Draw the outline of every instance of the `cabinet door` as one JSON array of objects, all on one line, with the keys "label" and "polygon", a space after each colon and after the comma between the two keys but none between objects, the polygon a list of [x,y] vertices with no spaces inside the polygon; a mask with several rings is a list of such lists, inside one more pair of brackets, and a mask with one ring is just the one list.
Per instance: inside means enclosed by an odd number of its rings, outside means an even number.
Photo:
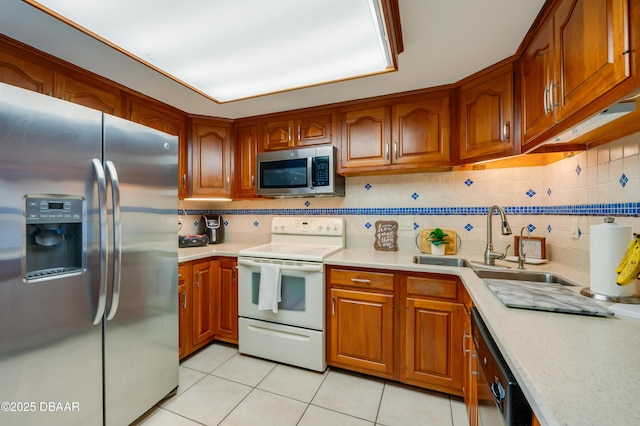
[{"label": "cabinet door", "polygon": [[217,339],[238,344],[238,299],[237,276],[237,262],[233,259],[221,259],[219,262],[219,276],[217,281],[216,298],[216,329],[215,334]]},{"label": "cabinet door", "polygon": [[553,63],[554,59],[553,48],[553,21],[549,20],[538,31],[523,55],[520,63],[522,104],[521,108],[523,139],[523,145],[539,134],[553,126],[554,122],[553,106],[551,96],[551,90],[554,90],[554,68]]},{"label": "cabinet door", "polygon": [[286,120],[270,121],[263,123],[263,151],[269,151],[293,148],[295,143],[294,142],[295,133],[294,132],[294,120]]},{"label": "cabinet door", "polygon": [[477,355],[471,332],[471,325],[469,316],[466,311],[463,320],[463,395],[470,426],[476,426],[478,423],[478,410],[477,387]]},{"label": "cabinet door", "polygon": [[234,198],[256,198],[256,183],[257,163],[256,159],[258,142],[258,127],[256,123],[250,124],[241,124],[236,127],[235,150],[234,154],[235,160],[235,167]]},{"label": "cabinet door", "polygon": [[215,261],[204,261],[192,263],[192,279],[193,283],[192,288],[193,311],[192,322],[192,344],[194,348],[203,344],[213,339],[214,333],[214,302],[215,292],[214,280],[217,275],[217,269],[218,263]]},{"label": "cabinet door", "polygon": [[193,182],[192,195],[217,196],[228,198],[231,196],[231,146],[230,129],[228,124],[218,125],[213,122],[209,123],[205,120],[194,121],[192,128],[192,176]]},{"label": "cabinet door", "polygon": [[412,164],[418,167],[436,164],[448,164],[450,153],[450,120],[449,97],[444,97],[439,99],[434,99],[400,104],[392,106],[392,125],[393,133],[392,164]]},{"label": "cabinet door", "polygon": [[179,143],[178,156],[178,194],[179,198],[189,197],[188,161],[188,148],[186,116],[177,111],[147,102],[141,99],[132,97],[130,104],[130,120],[172,135],[178,136]]},{"label": "cabinet door", "polygon": [[192,314],[191,283],[191,263],[181,263],[178,268],[179,318],[179,358],[181,359],[191,353],[191,346],[192,324],[191,318]]},{"label": "cabinet door", "polygon": [[432,388],[458,394],[462,392],[462,382],[463,356],[461,347],[463,334],[461,321],[463,306],[457,303],[442,302],[415,298],[406,298],[406,324],[405,369],[401,373],[408,384],[427,385]]},{"label": "cabinet door", "polygon": [[555,39],[557,44],[555,61],[560,84],[558,96],[559,107],[556,113],[556,122],[578,110],[591,101],[602,95],[622,81],[629,77],[628,26],[628,0],[566,0],[560,3],[555,15]]},{"label": "cabinet door", "polygon": [[323,114],[314,116],[298,118],[295,122],[296,138],[296,146],[308,146],[322,144],[330,144],[332,141],[332,114]]},{"label": "cabinet door", "polygon": [[94,109],[116,116],[121,117],[121,100],[119,90],[115,88],[106,86],[104,87],[99,86],[94,82],[89,83],[75,79],[60,73],[56,73],[54,77],[54,96],[58,98]]},{"label": "cabinet door", "polygon": [[53,72],[49,70],[45,67],[10,53],[10,46],[3,46],[0,52],[0,81],[4,83],[52,96],[53,90]]},{"label": "cabinet door", "polygon": [[331,302],[331,308],[330,331],[331,337],[328,354],[330,362],[349,367],[362,372],[370,372],[381,377],[393,377],[393,345],[394,333],[393,296],[388,294],[346,290],[332,288],[330,292]]},{"label": "cabinet door", "polygon": [[342,116],[341,165],[341,170],[352,171],[352,169],[384,166],[390,164],[390,135],[391,129],[390,112],[388,106],[343,112]]},{"label": "cabinet door", "polygon": [[465,160],[480,157],[484,158],[512,153],[514,147],[513,140],[513,72],[510,64],[506,71],[483,81],[463,86],[460,92],[460,159]]}]

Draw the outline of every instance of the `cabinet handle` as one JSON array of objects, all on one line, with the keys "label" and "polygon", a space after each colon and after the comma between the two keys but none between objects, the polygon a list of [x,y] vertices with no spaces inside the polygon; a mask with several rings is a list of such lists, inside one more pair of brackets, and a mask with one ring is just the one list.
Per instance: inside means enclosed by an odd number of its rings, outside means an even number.
[{"label": "cabinet handle", "polygon": [[200,288],[199,287],[200,273],[199,271],[196,271],[196,283],[195,281],[196,287]]},{"label": "cabinet handle", "polygon": [[332,316],[335,315],[335,296],[332,296],[331,300],[332,302]]},{"label": "cabinet handle", "polygon": [[183,309],[187,310],[187,302],[186,295],[186,291],[184,291],[183,294]]},{"label": "cabinet handle", "polygon": [[297,140],[300,141],[301,139],[301,126],[299,125],[297,129]]},{"label": "cabinet handle", "polygon": [[[473,358],[477,358],[477,354],[472,352],[470,357],[469,358],[469,366],[470,376],[477,376],[479,375],[478,371],[474,371],[472,367],[473,367],[473,361],[472,363]],[[479,363],[476,363],[476,367],[478,364]]]},{"label": "cabinet handle", "polygon": [[551,110],[549,109],[548,102],[548,87],[545,87],[543,91],[543,102],[544,114],[546,117]]},{"label": "cabinet handle", "polygon": [[286,142],[292,142],[291,129],[291,127],[289,127],[288,132],[288,141]]},{"label": "cabinet handle", "polygon": [[503,140],[504,142],[508,142],[510,138],[510,122],[508,121],[504,123],[503,128]]},{"label": "cabinet handle", "polygon": [[389,149],[390,147],[388,142],[386,143],[385,144],[385,159],[388,160],[389,160]]},{"label": "cabinet handle", "polygon": [[549,110],[550,112],[554,110],[559,104],[554,102],[554,98],[553,89],[558,87],[559,86],[553,82],[555,81],[551,80],[549,84]]},{"label": "cabinet handle", "polygon": [[472,351],[469,349],[467,349],[466,344],[467,340],[471,337],[466,331],[464,331],[463,338],[463,353],[468,353]]},{"label": "cabinet handle", "polygon": [[183,174],[182,181],[182,188],[185,189],[186,189],[186,181],[187,179],[186,174]]},{"label": "cabinet handle", "polygon": [[256,188],[255,183],[255,175],[251,175],[251,188],[254,189]]},{"label": "cabinet handle", "polygon": [[397,141],[394,141],[393,149],[394,151],[394,156],[396,160],[399,158],[398,149],[398,145]]},{"label": "cabinet handle", "polygon": [[370,284],[371,282],[371,280],[370,279],[352,278],[351,277],[351,281],[357,283],[363,283]]},{"label": "cabinet handle", "polygon": [[227,176],[226,185],[225,189],[228,190],[230,189],[230,176]]}]

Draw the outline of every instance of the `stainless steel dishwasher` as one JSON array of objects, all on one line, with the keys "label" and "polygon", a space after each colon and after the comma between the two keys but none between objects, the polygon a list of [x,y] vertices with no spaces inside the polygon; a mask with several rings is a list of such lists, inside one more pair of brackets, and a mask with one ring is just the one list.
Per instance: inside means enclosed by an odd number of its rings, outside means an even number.
[{"label": "stainless steel dishwasher", "polygon": [[511,426],[532,425],[532,411],[521,389],[494,341],[489,331],[476,308],[472,306],[471,311],[472,335],[476,348],[480,367],[478,373],[478,424],[485,426],[504,425]]}]

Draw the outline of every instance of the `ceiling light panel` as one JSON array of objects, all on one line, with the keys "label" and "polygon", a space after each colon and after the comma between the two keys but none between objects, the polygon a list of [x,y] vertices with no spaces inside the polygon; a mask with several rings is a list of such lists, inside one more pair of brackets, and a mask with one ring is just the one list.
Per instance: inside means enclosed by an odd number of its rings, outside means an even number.
[{"label": "ceiling light panel", "polygon": [[46,11],[99,38],[138,60],[219,102],[225,102],[395,70],[379,0],[208,0],[108,0],[24,0]]}]

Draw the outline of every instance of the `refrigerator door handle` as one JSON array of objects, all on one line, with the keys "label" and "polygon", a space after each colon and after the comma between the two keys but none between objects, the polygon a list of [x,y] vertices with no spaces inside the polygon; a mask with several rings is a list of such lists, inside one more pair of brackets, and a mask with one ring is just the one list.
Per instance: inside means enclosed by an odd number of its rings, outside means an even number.
[{"label": "refrigerator door handle", "polygon": [[112,320],[115,316],[119,305],[121,276],[121,235],[120,192],[119,181],[116,167],[112,161],[106,161],[105,165],[107,173],[111,182],[113,209],[113,243],[114,247],[113,256],[113,286],[111,304],[107,316],[107,320]]},{"label": "refrigerator door handle", "polygon": [[107,275],[108,254],[107,245],[107,210],[106,179],[104,170],[101,161],[95,157],[92,161],[93,168],[96,176],[99,216],[100,239],[99,248],[100,265],[99,270],[99,296],[95,316],[93,320],[94,325],[100,324],[105,310],[107,286],[106,287]]}]

